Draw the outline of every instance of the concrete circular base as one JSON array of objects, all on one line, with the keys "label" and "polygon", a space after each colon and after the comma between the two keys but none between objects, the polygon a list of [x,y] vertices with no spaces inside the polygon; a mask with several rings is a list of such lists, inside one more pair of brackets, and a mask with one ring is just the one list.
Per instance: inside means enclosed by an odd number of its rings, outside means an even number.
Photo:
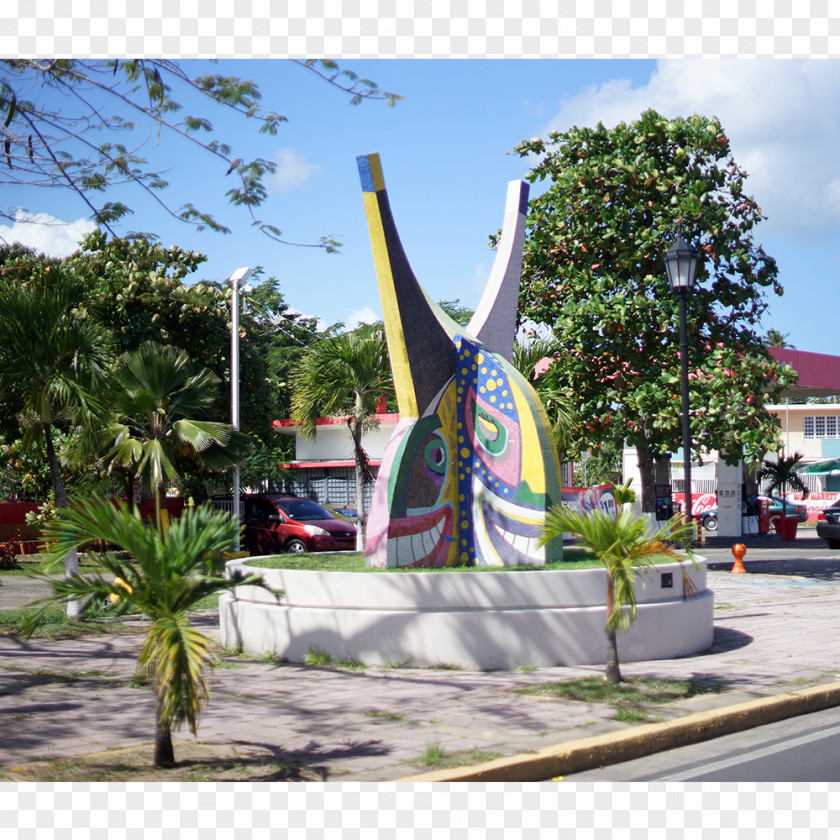
[{"label": "concrete circular base", "polygon": [[[316,650],[329,653],[335,659],[350,657],[366,664],[426,667],[444,664],[482,670],[604,663],[606,657],[605,624],[607,581],[605,569],[575,570],[411,572],[347,572],[259,569],[268,585],[285,593],[279,604],[270,593],[257,587],[241,587],[220,597],[221,642],[226,647],[240,646],[252,655],[270,652],[291,662],[302,662],[307,654]],[[618,637],[619,657],[624,661],[676,658],[710,648],[713,638],[713,593],[706,588],[706,560],[699,560],[697,569],[690,564],[666,563],[638,576],[636,622]],[[244,567],[249,558],[228,561],[228,569]]]}]

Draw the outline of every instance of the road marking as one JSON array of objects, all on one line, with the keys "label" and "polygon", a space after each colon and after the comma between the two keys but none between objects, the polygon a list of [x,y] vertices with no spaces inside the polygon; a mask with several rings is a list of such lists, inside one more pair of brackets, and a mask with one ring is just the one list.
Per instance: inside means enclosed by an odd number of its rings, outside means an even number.
[{"label": "road marking", "polygon": [[703,764],[702,769],[697,768],[678,774],[663,776],[660,781],[682,781],[695,780],[702,775],[746,763],[753,760],[765,757],[832,736],[840,734],[840,726],[834,726],[820,731],[781,742],[773,746],[765,747],[730,758],[721,760],[710,764]]}]

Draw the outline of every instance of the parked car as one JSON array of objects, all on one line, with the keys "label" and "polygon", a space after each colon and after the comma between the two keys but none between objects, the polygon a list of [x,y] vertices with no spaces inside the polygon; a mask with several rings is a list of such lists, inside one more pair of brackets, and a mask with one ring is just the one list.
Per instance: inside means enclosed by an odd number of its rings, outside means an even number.
[{"label": "parked car", "polygon": [[[311,552],[354,550],[356,546],[356,528],[350,523],[334,515],[315,502],[304,498],[274,494],[242,494],[242,502],[244,525],[244,546],[253,555],[275,554],[283,552],[296,554]],[[230,501],[231,496],[214,499],[215,506],[224,506],[218,502]]]},{"label": "parked car", "polygon": [[355,509],[344,506],[329,504],[324,504],[323,507],[329,512],[337,516],[338,518],[353,521],[357,519],[358,514]]},{"label": "parked car", "polygon": [[836,549],[840,548],[840,500],[837,500],[827,507],[821,512],[817,522],[816,531],[818,536],[826,541],[828,548]]},{"label": "parked car", "polygon": [[[808,516],[806,505],[789,502],[774,496],[767,497],[763,496],[759,499],[769,501],[768,511],[771,524],[775,518],[781,518],[783,509],[787,518],[796,518],[801,523],[807,521]],[[718,530],[717,508],[705,510],[700,515],[702,526],[709,531]]]}]

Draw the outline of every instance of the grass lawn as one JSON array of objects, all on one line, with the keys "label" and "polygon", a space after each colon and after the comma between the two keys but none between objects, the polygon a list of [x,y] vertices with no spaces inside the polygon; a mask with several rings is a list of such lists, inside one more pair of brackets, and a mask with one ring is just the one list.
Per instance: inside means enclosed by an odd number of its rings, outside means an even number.
[{"label": "grass lawn", "polygon": [[564,560],[539,566],[533,565],[507,566],[482,566],[468,567],[460,566],[440,568],[393,568],[385,569],[373,568],[365,565],[365,557],[363,553],[317,553],[297,555],[288,554],[259,557],[248,560],[247,565],[262,568],[272,568],[276,569],[389,573],[400,573],[413,572],[436,573],[522,571],[600,568],[602,564],[589,552],[579,547],[565,547],[564,552]]}]

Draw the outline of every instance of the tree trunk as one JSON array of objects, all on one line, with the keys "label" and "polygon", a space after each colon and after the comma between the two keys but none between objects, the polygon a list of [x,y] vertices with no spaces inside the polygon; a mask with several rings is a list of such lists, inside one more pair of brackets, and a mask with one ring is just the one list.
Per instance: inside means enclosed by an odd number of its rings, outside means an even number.
[{"label": "tree trunk", "polygon": [[153,762],[155,767],[171,767],[175,765],[174,753],[171,735],[171,727],[162,723],[159,716],[156,714],[156,724],[154,754]]},{"label": "tree trunk", "polygon": [[641,508],[643,512],[651,513],[655,511],[655,486],[654,475],[655,463],[650,453],[650,450],[647,444],[637,444],[637,455],[642,489],[641,498]]},{"label": "tree trunk", "polygon": [[[69,501],[61,474],[60,466],[57,459],[53,441],[50,423],[44,423],[43,427],[45,438],[46,451],[50,474],[57,507],[61,516],[61,510],[69,508]],[[71,549],[64,557],[65,578],[71,577],[79,573],[79,563],[76,549]],[[69,618],[77,618],[82,614],[83,605],[81,600],[66,600],[66,613]]]},{"label": "tree trunk", "polygon": [[357,524],[357,534],[356,547],[357,551],[365,551],[365,529],[364,468],[360,457],[362,429],[361,423],[356,422],[352,431],[354,441],[355,461],[355,501],[358,519]]},{"label": "tree trunk", "polygon": [[[606,677],[609,682],[614,685],[622,682],[619,664],[617,645],[617,640],[615,631],[607,627],[606,632],[607,647],[606,670]],[[608,621],[612,614],[614,606],[614,592],[612,579],[608,579],[607,608],[607,615]]]}]

